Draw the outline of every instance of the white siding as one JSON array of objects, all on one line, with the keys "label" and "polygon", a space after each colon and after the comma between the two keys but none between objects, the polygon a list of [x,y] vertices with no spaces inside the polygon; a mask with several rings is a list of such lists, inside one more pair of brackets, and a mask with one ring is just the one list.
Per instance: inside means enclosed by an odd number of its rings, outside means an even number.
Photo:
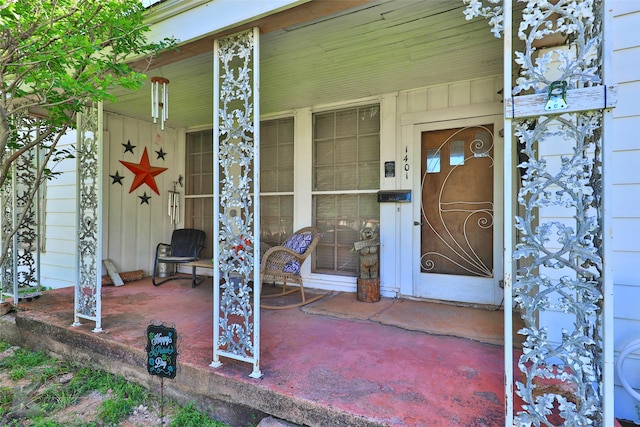
[{"label": "white siding", "polygon": [[[640,338],[640,268],[640,176],[638,166],[640,162],[640,104],[637,99],[640,92],[640,33],[637,29],[640,25],[640,2],[625,0],[610,2],[614,12],[613,27],[613,80],[618,87],[619,101],[617,106],[613,111],[612,140],[605,142],[605,146],[613,151],[613,196],[614,270],[614,304],[615,308],[614,339],[616,357],[629,342]],[[636,401],[620,385],[618,374],[623,374],[631,386],[640,392],[640,354],[636,353],[626,359],[623,373],[616,372],[615,407],[615,415],[619,418],[640,422],[639,410],[640,402]]]},{"label": "white siding", "polygon": [[[145,275],[151,275],[156,244],[160,242],[169,242],[173,228],[168,215],[168,192],[180,175],[184,176],[184,132],[167,128],[163,131],[159,131],[159,125],[110,114],[105,114],[105,124],[106,128],[104,162],[104,189],[103,258],[112,260],[117,270],[122,272],[138,270],[143,270]],[[151,166],[169,168],[155,177],[159,195],[145,184],[130,192],[134,174],[119,162],[139,163],[146,146]],[[121,186],[111,178],[116,172],[124,178]],[[184,209],[184,188],[177,187],[181,194],[181,208]],[[129,143],[135,147],[132,153],[125,150],[124,144]],[[145,194],[150,197],[148,204],[142,203],[140,197]],[[161,150],[165,153],[164,160],[156,153]],[[184,211],[181,211],[180,219],[184,219]],[[162,136],[160,141],[156,135]],[[175,228],[182,227],[182,223]]]},{"label": "white siding", "polygon": [[[41,284],[46,287],[55,288],[74,286],[76,277],[75,258],[76,238],[76,159],[66,159],[56,165],[49,165],[53,171],[61,173],[56,178],[45,182],[44,188],[45,200],[45,230],[41,246],[43,250],[40,259],[40,272]],[[59,143],[59,148],[65,148],[74,151],[76,140],[76,131],[70,130]]]},{"label": "white siding", "polygon": [[[167,213],[168,193],[180,174],[184,176],[184,132],[167,128],[163,133],[161,142],[156,137],[158,126],[146,122],[105,114],[103,196],[103,258],[112,260],[119,271],[143,270],[145,275],[151,274],[156,243],[169,241],[173,229]],[[76,159],[69,159],[58,164],[54,170],[63,174],[46,184],[45,225],[44,251],[41,255],[41,281],[44,286],[54,288],[74,286],[76,278]],[[144,184],[130,192],[134,174],[121,164],[121,160],[139,164],[145,146],[148,152],[150,165],[169,168],[155,177],[160,195]],[[76,142],[75,132],[71,132],[65,137],[64,145],[70,149]],[[121,185],[113,182],[111,176],[117,172],[124,177]],[[124,152],[124,145],[129,141],[135,146],[134,153]],[[141,204],[140,197],[145,193],[151,197],[148,204]],[[181,208],[184,208],[184,188],[177,188],[181,193]],[[165,160],[158,158],[157,153],[161,148],[165,154]],[[184,219],[184,209],[179,216]]]},{"label": "white siding", "polygon": [[[421,202],[421,189],[414,181],[415,171],[420,171],[420,153],[414,142],[414,128],[422,124],[465,119],[502,114],[501,94],[502,84],[502,76],[493,76],[415,89],[399,93],[397,101],[397,132],[396,155],[395,159],[383,157],[380,161],[396,160],[396,178],[382,178],[382,189],[412,189],[412,204],[381,204],[381,220],[395,225],[393,235],[395,246],[388,248],[384,246],[381,258],[381,271],[393,271],[400,295],[415,296],[417,291],[414,287],[415,275],[419,274],[416,260],[420,256],[414,252],[419,250],[419,237],[416,242],[414,221],[419,219],[420,215],[416,214]],[[408,176],[404,173],[405,157],[410,168]]]}]

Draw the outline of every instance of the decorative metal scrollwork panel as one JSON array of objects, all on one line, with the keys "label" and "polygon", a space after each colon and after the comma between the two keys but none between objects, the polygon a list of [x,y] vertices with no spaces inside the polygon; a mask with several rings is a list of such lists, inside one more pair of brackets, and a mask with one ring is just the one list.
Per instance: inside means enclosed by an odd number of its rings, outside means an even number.
[{"label": "decorative metal scrollwork panel", "polygon": [[214,211],[217,215],[216,234],[218,251],[214,251],[214,269],[219,271],[220,278],[214,277],[215,286],[214,305],[214,366],[219,366],[219,355],[254,363],[253,377],[261,376],[258,366],[259,350],[257,343],[259,339],[259,311],[253,307],[259,305],[259,285],[253,286],[256,276],[254,253],[256,238],[256,216],[254,191],[258,191],[255,172],[259,168],[257,164],[257,115],[258,95],[256,85],[258,32],[254,29],[217,40],[215,49],[216,72],[216,122],[214,150],[219,165],[214,165],[216,181],[215,187],[220,189],[214,198]]},{"label": "decorative metal scrollwork panel", "polygon": [[77,279],[75,293],[75,325],[79,324],[79,318],[84,318],[96,322],[95,333],[101,330],[101,236],[100,206],[101,176],[101,134],[102,130],[101,117],[102,106],[98,104],[86,108],[85,113],[79,116],[78,124],[77,161],[78,208],[77,237]]},{"label": "decorative metal scrollwork panel", "polygon": [[[522,183],[518,195],[522,215],[516,218],[519,242],[513,255],[518,262],[518,276],[513,288],[514,300],[520,309],[526,326],[521,332],[526,338],[518,366],[522,374],[516,391],[525,403],[515,418],[519,426],[555,425],[550,418],[553,413],[567,426],[603,425],[603,329],[602,180],[602,106],[589,111],[562,115],[562,101],[551,107],[548,115],[513,120],[513,130],[519,141]],[[548,92],[551,101],[553,88],[579,89],[602,84],[602,63],[601,42],[603,4],[597,0],[559,0],[554,2],[529,0],[523,10],[518,36],[524,43],[524,50],[515,52],[515,61],[521,69],[512,95]],[[465,0],[467,17],[484,16],[489,18],[495,35],[502,31],[501,7],[496,0],[488,0],[489,6],[478,0]],[[538,322],[547,312],[562,313],[562,330],[558,331]],[[566,47],[547,50],[540,54],[537,49],[550,37],[566,39]],[[548,381],[563,383],[572,396],[542,387]],[[555,158],[541,156],[553,143],[555,152],[565,153]],[[552,210],[557,220],[539,216]]]},{"label": "decorative metal scrollwork panel", "polygon": [[[1,190],[2,193],[1,198],[2,203],[1,222],[2,242],[5,242],[11,234],[13,227],[13,180],[6,180]],[[2,263],[0,272],[2,285],[0,297],[1,302],[6,294],[12,296],[18,291],[14,287],[14,255],[13,244],[8,244],[4,258]]]},{"label": "decorative metal scrollwork panel", "polygon": [[[40,200],[39,172],[41,168],[40,150],[38,145],[31,147],[41,136],[39,119],[27,116],[16,118],[12,125],[12,134],[11,149],[13,155],[20,153],[12,165],[11,179],[7,180],[3,189],[2,225],[3,243],[11,236],[2,270],[3,294],[14,296],[14,303],[21,299],[40,295],[39,257],[38,218],[38,208]],[[43,144],[51,143],[51,138],[44,138]]]}]

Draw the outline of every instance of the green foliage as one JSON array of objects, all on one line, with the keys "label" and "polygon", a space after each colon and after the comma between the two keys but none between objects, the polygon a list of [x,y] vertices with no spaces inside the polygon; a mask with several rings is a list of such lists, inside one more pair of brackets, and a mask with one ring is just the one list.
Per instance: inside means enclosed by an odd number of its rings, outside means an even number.
[{"label": "green foliage", "polygon": [[10,408],[12,404],[13,398],[13,391],[10,387],[6,387],[2,386],[4,387],[0,387],[0,417],[7,413]]},{"label": "green foliage", "polygon": [[149,394],[145,389],[138,385],[127,381],[123,378],[107,374],[109,377],[104,385],[110,385],[109,390],[111,393],[111,397],[103,401],[99,409],[99,416],[102,421],[110,424],[114,424],[121,421],[132,412],[133,408],[138,406],[149,399]]},{"label": "green foliage", "polygon": [[177,413],[169,425],[169,427],[228,427],[227,424],[211,419],[205,414],[197,410],[194,406],[193,401],[186,406],[181,408]]},{"label": "green foliage", "polygon": [[14,368],[15,367],[35,367],[47,363],[53,362],[53,358],[52,358],[42,351],[34,352],[20,348],[15,351],[13,355],[7,357],[0,361],[0,367]]},{"label": "green foliage", "polygon": [[[151,404],[158,399],[142,386],[131,382],[122,377],[101,370],[78,366],[72,363],[58,360],[49,356],[42,352],[34,352],[24,349],[17,349],[13,355],[0,360],[0,370],[10,371],[10,375],[31,382],[22,398],[33,408],[37,408],[37,414],[30,417],[28,425],[32,427],[88,427],[121,425],[137,406]],[[96,391],[105,397],[97,411],[95,421],[59,424],[51,415],[63,409],[78,403],[82,397]],[[204,413],[198,411],[192,402],[185,407],[179,407],[169,401],[168,406],[173,414],[170,427],[229,427],[227,424],[211,419]],[[15,390],[11,387],[0,386],[0,425],[15,403]],[[19,419],[3,425],[5,427],[24,425]],[[59,381],[60,376],[72,373],[68,382],[64,383]],[[0,349],[8,349],[10,345],[0,341]]]},{"label": "green foliage", "polygon": [[[59,0],[55,2],[25,1],[12,2],[2,10],[0,26],[0,54],[4,86],[2,90],[11,94],[12,99],[29,99],[32,104],[45,108],[48,114],[46,121],[55,126],[67,126],[74,112],[80,111],[85,100],[97,101],[112,98],[109,92],[113,87],[139,88],[145,75],[134,71],[124,63],[124,59],[136,56],[151,56],[169,45],[171,41],[154,44],[147,43],[145,35],[149,27],[143,23],[144,6],[137,0]],[[9,111],[23,109],[14,103],[7,103]]]},{"label": "green foliage", "polygon": [[[58,143],[69,127],[75,126],[75,117],[87,104],[105,100],[113,100],[114,88],[139,89],[146,77],[142,72],[134,70],[125,62],[130,59],[151,58],[174,44],[174,40],[166,39],[158,43],[147,43],[146,34],[149,30],[143,19],[144,8],[139,0],[67,0],[45,1],[0,0],[0,189],[10,179],[12,167],[18,158],[35,147],[40,147],[40,154],[44,160],[35,173],[36,189],[44,180],[53,178],[59,173],[54,170],[55,164],[74,155],[73,151],[57,149]],[[19,225],[8,231],[0,249],[0,264],[4,261],[12,233]],[[32,191],[23,203],[29,203],[36,191]]]}]

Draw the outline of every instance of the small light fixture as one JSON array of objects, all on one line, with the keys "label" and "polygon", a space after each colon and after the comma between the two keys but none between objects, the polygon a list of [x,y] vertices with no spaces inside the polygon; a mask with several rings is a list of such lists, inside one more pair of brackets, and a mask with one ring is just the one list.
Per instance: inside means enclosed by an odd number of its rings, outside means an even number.
[{"label": "small light fixture", "polygon": [[[164,130],[164,123],[168,117],[168,88],[169,80],[163,77],[151,77],[151,94],[152,114],[153,122],[156,123],[158,119],[160,119],[161,129]],[[162,87],[162,91],[160,93],[160,87]]]}]

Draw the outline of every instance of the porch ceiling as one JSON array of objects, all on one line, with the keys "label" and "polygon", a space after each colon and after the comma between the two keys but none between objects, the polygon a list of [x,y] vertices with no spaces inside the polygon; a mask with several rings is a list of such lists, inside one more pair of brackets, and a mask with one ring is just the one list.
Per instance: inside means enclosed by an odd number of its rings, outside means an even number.
[{"label": "porch ceiling", "polygon": [[[321,105],[385,93],[498,74],[502,73],[502,40],[494,38],[485,19],[466,21],[463,14],[464,6],[462,0],[376,0],[336,13],[261,34],[260,50],[261,60],[261,114],[266,115],[301,107]],[[147,75],[162,75],[170,80],[170,103],[168,127],[191,128],[212,124],[213,59],[210,51],[146,71]],[[119,102],[105,104],[105,110],[143,120],[150,120],[149,84],[139,90],[115,92]]]}]

